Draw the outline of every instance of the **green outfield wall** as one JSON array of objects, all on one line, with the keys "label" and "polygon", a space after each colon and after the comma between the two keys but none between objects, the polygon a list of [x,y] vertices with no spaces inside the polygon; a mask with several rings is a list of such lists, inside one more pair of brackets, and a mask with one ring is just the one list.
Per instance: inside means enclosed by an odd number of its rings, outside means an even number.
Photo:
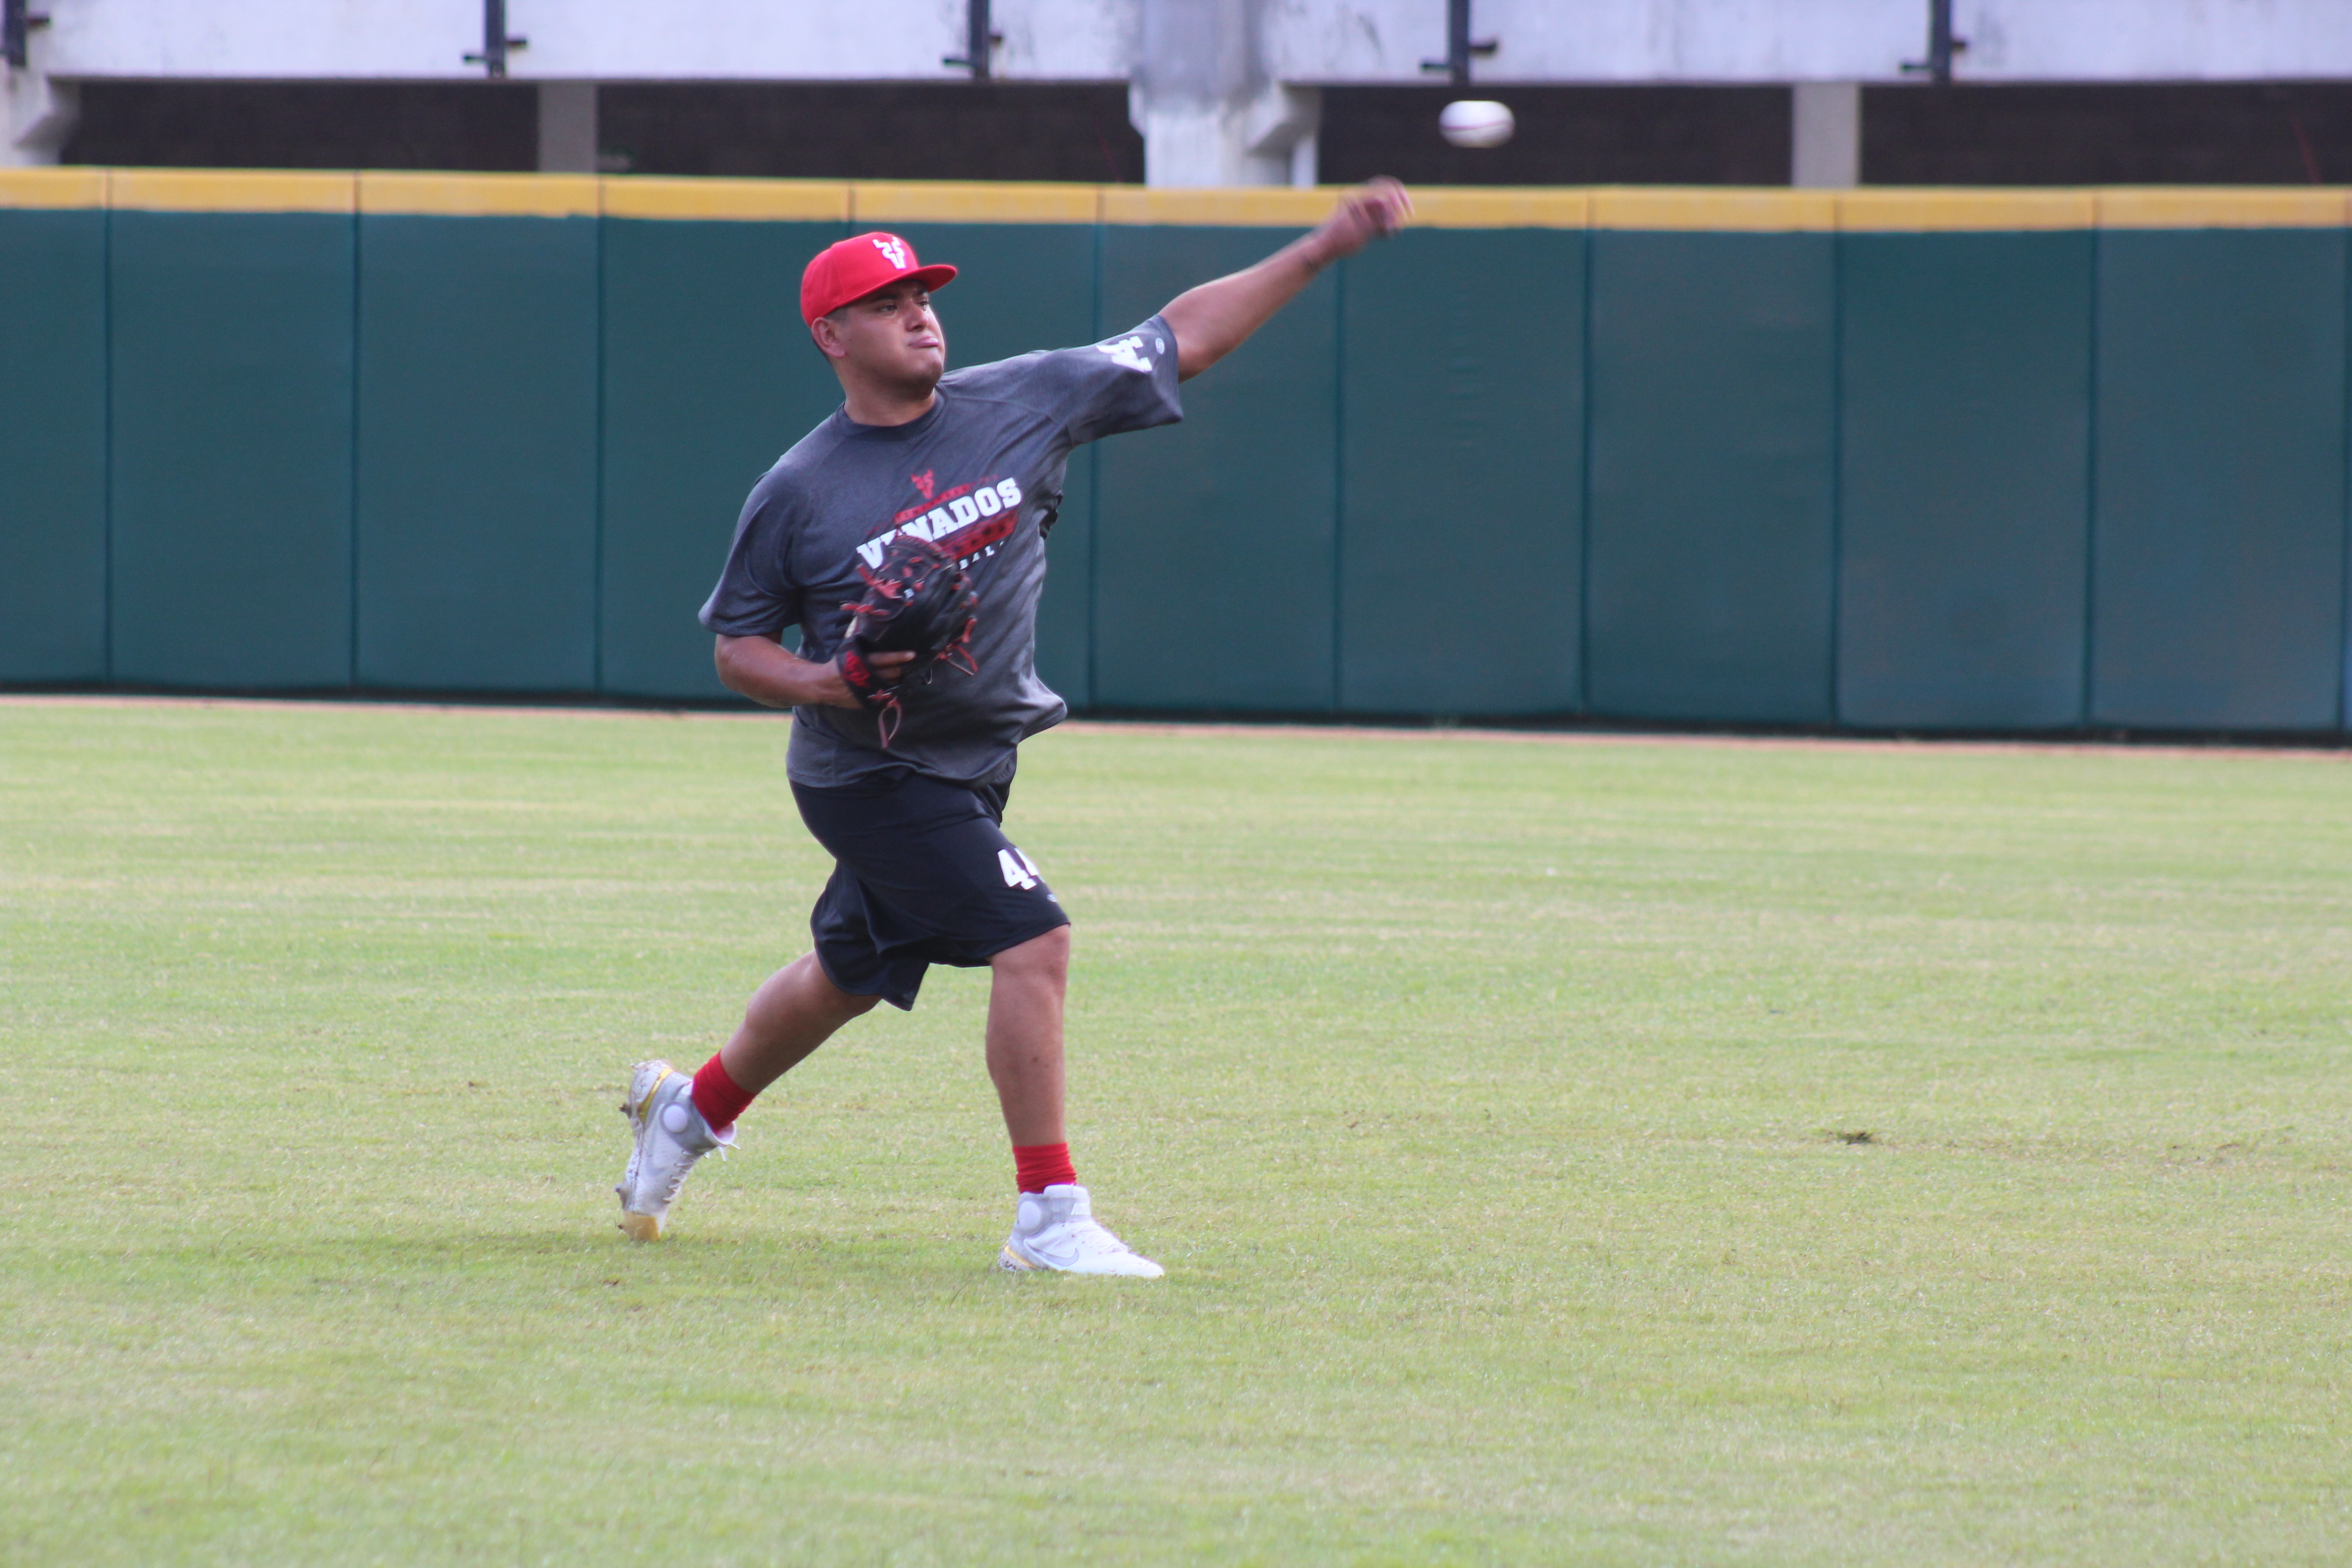
[{"label": "green outfield wall", "polygon": [[[1423,191],[1415,226],[1332,271],[1187,395],[1183,426],[1091,447],[1074,461],[1038,636],[1040,668],[1080,710],[1565,718],[1895,730],[2339,731],[2347,728],[2347,298],[2352,198],[2343,190],[1809,191]],[[0,175],[0,685],[722,698],[696,616],[750,484],[838,400],[795,315],[799,268],[818,247],[861,227],[890,228],[965,271],[940,301],[957,364],[1089,340],[1135,323],[1190,284],[1251,262],[1328,209],[1330,193],[47,168]]]}]

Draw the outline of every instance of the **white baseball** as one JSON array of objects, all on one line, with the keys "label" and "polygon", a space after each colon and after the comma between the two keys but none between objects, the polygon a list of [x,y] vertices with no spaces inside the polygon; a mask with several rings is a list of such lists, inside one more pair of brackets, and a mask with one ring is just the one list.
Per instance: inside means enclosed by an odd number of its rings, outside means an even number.
[{"label": "white baseball", "polygon": [[1465,148],[1489,148],[1501,145],[1511,138],[1517,126],[1511,109],[1500,102],[1488,100],[1460,100],[1448,104],[1441,113],[1438,128],[1448,143]]}]

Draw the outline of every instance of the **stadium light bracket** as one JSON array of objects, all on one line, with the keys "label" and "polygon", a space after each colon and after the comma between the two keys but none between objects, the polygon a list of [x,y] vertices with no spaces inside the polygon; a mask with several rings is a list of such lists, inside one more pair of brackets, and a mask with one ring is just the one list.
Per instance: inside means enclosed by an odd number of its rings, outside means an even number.
[{"label": "stadium light bracket", "polygon": [[1906,73],[1928,75],[1936,86],[1951,85],[1954,57],[1968,48],[1968,40],[1954,37],[1951,0],[1929,0],[1929,31],[1927,58],[1922,61],[1903,62],[1900,68]]},{"label": "stadium light bracket", "polygon": [[942,65],[968,68],[972,81],[991,80],[993,47],[1003,42],[1003,35],[992,30],[990,0],[967,0],[966,51],[963,55],[943,57]]},{"label": "stadium light bracket", "polygon": [[1420,68],[1426,72],[1446,72],[1454,87],[1470,84],[1472,58],[1494,56],[1499,46],[1496,40],[1473,41],[1471,24],[1471,0],[1447,0],[1447,58],[1441,60],[1424,60]]},{"label": "stadium light bracket", "polygon": [[509,52],[528,47],[528,37],[508,36],[505,0],[484,0],[483,47],[480,53],[467,53],[463,58],[464,63],[483,65],[486,79],[499,80],[507,78]]},{"label": "stadium light bracket", "polygon": [[31,14],[28,0],[0,0],[0,55],[9,68],[26,69],[29,62],[29,32],[47,26],[51,21],[49,16]]}]

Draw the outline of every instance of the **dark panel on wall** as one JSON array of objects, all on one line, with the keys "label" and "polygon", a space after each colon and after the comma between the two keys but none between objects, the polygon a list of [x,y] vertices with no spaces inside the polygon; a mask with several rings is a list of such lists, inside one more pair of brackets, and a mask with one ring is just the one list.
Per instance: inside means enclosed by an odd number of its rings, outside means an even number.
[{"label": "dark panel on wall", "polygon": [[[1296,711],[1330,709],[1334,700],[1337,292],[1328,274],[1230,357],[1184,388],[1187,419],[1181,426],[1108,439],[1097,453],[1100,506],[1096,534],[1095,701],[1099,707]],[[1293,231],[1245,228],[1105,226],[1102,327],[1107,334],[1145,319],[1186,288],[1255,262],[1293,237]]]},{"label": "dark panel on wall", "polygon": [[226,688],[337,686],[350,680],[353,220],[341,215],[115,212],[111,217],[112,675],[122,681]]},{"label": "dark panel on wall", "polygon": [[1588,698],[1595,713],[1665,720],[1823,723],[1832,718],[1833,250],[1827,234],[1595,232],[1592,239]]},{"label": "dark panel on wall", "polygon": [[748,492],[776,458],[826,417],[840,400],[839,385],[798,318],[797,279],[809,257],[844,235],[842,225],[812,223],[608,220],[603,231],[604,345],[602,647],[603,689],[642,697],[722,698],[728,695],[712,670],[712,637],[695,618],[723,565],[733,527]]},{"label": "dark panel on wall", "polygon": [[2101,235],[2092,668],[2094,721],[2137,726],[2317,729],[2337,724],[2343,663],[2346,244],[2343,230],[2210,230],[2188,232],[2106,231]]},{"label": "dark panel on wall", "polygon": [[[1324,87],[1318,144],[1320,180],[1347,184],[1385,174],[1412,184],[1453,185],[1639,184],[1775,185],[1790,180],[1791,106],[1789,89],[1775,86],[1535,86],[1480,83],[1473,95],[1443,85]],[[1511,107],[1518,128],[1508,143],[1491,149],[1456,149],[1438,134],[1438,117],[1445,103],[1465,96],[1497,99]],[[1431,9],[1432,27],[1443,26],[1444,6]]]},{"label": "dark panel on wall", "polygon": [[[1586,237],[1583,231],[1413,229],[1347,262],[1343,286],[1341,366],[1340,706],[1354,712],[1532,713],[1572,711],[1580,705],[1583,454],[1583,320]],[[1512,299],[1509,332],[1496,331],[1496,300]]]},{"label": "dark panel on wall", "polygon": [[927,83],[647,83],[606,85],[600,92],[600,147],[605,166],[612,171],[669,174],[849,179],[961,180],[1139,183],[1143,180],[1142,140],[1130,122],[1125,84],[941,81]]},{"label": "dark panel on wall", "polygon": [[0,682],[97,680],[106,675],[106,212],[91,210],[0,210]]},{"label": "dark panel on wall", "polygon": [[1867,87],[1863,100],[1863,178],[1870,184],[2068,185],[2159,184],[2315,185],[2352,181],[2352,83],[2299,82],[1960,84],[1925,92],[1916,86]]},{"label": "dark panel on wall", "polygon": [[596,224],[591,219],[366,216],[361,219],[358,535],[359,678],[363,685],[410,689],[583,690],[594,687],[597,372]]},{"label": "dark panel on wall", "polygon": [[[983,363],[1034,350],[1080,345],[1095,339],[1097,234],[1092,225],[915,225],[895,226],[924,259],[953,262],[962,270],[938,300],[953,367]],[[1040,677],[1077,709],[1091,705],[1087,646],[1093,534],[1091,452],[1082,447],[1070,463],[1064,500],[1049,537],[1049,576],[1039,614],[1036,656]]]},{"label": "dark panel on wall", "polygon": [[1838,716],[1844,723],[1882,727],[2035,728],[2076,726],[2084,718],[2084,576],[2087,571],[2093,234],[2051,233],[1851,234],[1842,238],[1842,473]]},{"label": "dark panel on wall", "polygon": [[123,166],[526,171],[537,167],[537,89],[527,83],[118,81],[80,82],[75,129],[62,151],[64,163]]}]

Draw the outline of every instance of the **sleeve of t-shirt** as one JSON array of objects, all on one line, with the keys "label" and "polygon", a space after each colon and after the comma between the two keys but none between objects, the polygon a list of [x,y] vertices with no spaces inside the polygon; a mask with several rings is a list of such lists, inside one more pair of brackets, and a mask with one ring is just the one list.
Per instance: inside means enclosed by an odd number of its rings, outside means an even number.
[{"label": "sleeve of t-shirt", "polygon": [[1176,342],[1164,321],[1156,316],[1132,330],[1087,346],[1052,352],[1042,355],[1034,374],[1074,445],[1181,421],[1183,413],[1178,390]]},{"label": "sleeve of t-shirt", "polygon": [[802,588],[790,577],[790,547],[795,510],[790,489],[771,478],[754,488],[741,512],[720,578],[698,615],[702,626],[717,634],[739,637],[775,637],[802,619]]}]

